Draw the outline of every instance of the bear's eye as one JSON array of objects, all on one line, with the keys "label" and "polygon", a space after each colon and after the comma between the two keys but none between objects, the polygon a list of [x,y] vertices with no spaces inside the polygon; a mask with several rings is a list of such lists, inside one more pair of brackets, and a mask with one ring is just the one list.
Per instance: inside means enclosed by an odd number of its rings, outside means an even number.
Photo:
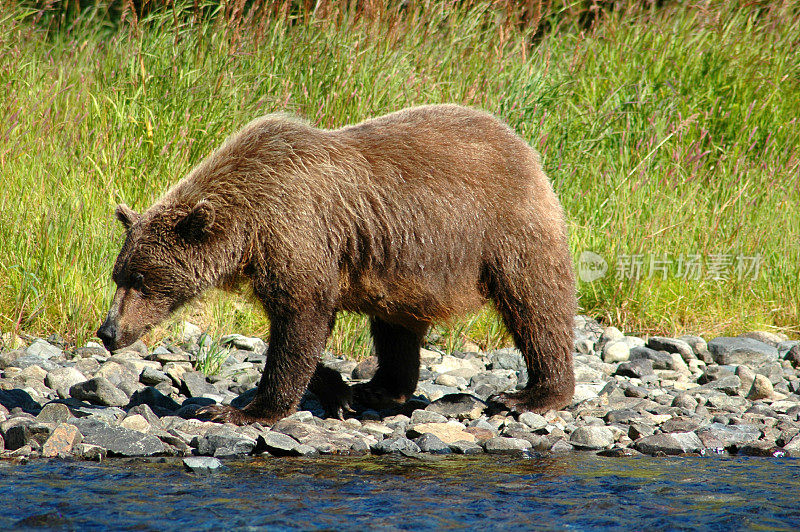
[{"label": "bear's eye", "polygon": [[144,284],[144,278],[143,274],[137,272],[132,274],[130,280],[131,278],[131,287],[138,291],[142,291]]}]

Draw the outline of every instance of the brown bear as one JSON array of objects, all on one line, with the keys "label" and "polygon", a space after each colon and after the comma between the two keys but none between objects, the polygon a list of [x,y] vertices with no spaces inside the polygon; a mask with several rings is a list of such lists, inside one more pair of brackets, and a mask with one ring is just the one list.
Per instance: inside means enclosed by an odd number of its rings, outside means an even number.
[{"label": "brown bear", "polygon": [[491,401],[515,411],[543,411],[568,405],[574,392],[572,353],[576,291],[563,211],[534,150],[504,124],[488,113],[455,105],[434,105],[407,109],[337,130],[322,130],[280,113],[256,119],[232,136],[141,215],[121,204],[115,213],[128,232],[112,273],[117,288],[108,316],[97,333],[110,351],[131,343],[182,305],[209,288],[248,281],[272,323],[266,363],[254,400],[242,410],[222,405],[208,408],[204,412],[217,421],[270,423],[291,413],[309,385],[333,414],[348,406],[349,390],[337,373],[318,364],[338,311],[344,310],[369,314],[379,368],[370,382],[353,387],[354,401],[374,409],[405,402],[418,385],[420,345],[431,323],[493,301],[527,364],[529,380],[524,390],[494,396]]}]

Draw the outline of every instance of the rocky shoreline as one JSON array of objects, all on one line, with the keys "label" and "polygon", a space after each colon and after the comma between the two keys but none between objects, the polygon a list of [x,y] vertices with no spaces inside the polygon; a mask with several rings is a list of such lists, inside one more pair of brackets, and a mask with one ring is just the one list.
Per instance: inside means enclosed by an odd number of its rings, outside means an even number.
[{"label": "rocky shoreline", "polygon": [[[800,343],[766,331],[706,340],[693,336],[674,338],[629,336],[579,315],[575,321],[575,355],[576,393],[572,404],[564,410],[538,414],[493,413],[486,407],[487,396],[523,386],[527,379],[524,362],[515,349],[445,353],[423,348],[420,381],[415,397],[399,410],[378,412],[367,410],[344,420],[322,418],[322,409],[311,394],[306,395],[298,412],[267,428],[256,424],[240,427],[194,419],[196,410],[215,401],[242,407],[251,398],[265,359],[266,345],[260,339],[229,335],[212,344],[196,327],[185,323],[182,341],[149,349],[142,342],[112,354],[96,344],[66,350],[55,337],[0,349],[0,459],[69,458],[100,460],[108,456],[186,456],[185,465],[195,471],[216,467],[217,458],[266,453],[277,456],[339,455],[516,453],[526,455],[580,451],[610,456],[739,454],[774,457],[800,457]],[[352,382],[369,378],[376,367],[374,358],[358,363],[327,354],[322,361]],[[219,359],[219,371],[208,378],[195,368],[212,365]]]}]

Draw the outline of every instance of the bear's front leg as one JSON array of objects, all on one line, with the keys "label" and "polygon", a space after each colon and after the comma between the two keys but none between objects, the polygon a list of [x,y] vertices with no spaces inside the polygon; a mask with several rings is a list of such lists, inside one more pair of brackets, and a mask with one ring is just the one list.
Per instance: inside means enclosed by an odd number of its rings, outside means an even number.
[{"label": "bear's front leg", "polygon": [[329,332],[331,320],[329,314],[314,310],[302,313],[294,312],[274,313],[271,317],[271,332],[264,370],[254,400],[241,410],[227,405],[215,405],[198,410],[198,416],[215,421],[243,424],[258,422],[265,425],[270,425],[294,412],[313,375]]}]

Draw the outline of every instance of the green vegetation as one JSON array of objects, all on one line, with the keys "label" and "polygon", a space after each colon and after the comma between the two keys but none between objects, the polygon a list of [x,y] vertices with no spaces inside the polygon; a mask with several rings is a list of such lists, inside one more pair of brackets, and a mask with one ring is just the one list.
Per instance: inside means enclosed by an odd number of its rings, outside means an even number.
[{"label": "green vegetation", "polygon": [[[538,150],[571,219],[571,244],[577,264],[582,251],[594,251],[608,263],[607,274],[596,281],[579,283],[581,311],[633,332],[722,334],[774,327],[796,337],[800,331],[800,15],[791,2],[705,2],[619,10],[602,15],[589,29],[583,19],[554,1],[539,24],[519,24],[494,2],[426,2],[371,15],[353,8],[324,19],[301,7],[255,14],[237,11],[235,3],[209,4],[201,11],[181,2],[139,18],[129,12],[111,17],[103,7],[74,12],[41,12],[11,1],[0,8],[0,330],[48,336],[55,331],[74,343],[89,340],[104,315],[113,288],[109,274],[123,235],[112,213],[120,201],[141,211],[231,133],[257,115],[280,110],[297,113],[317,125],[332,128],[412,105],[450,101],[483,108],[504,118]],[[225,332],[265,336],[268,328],[263,314],[244,297],[214,293],[181,314],[216,336]],[[467,338],[485,347],[509,342],[491,309],[438,328],[441,344],[452,348]],[[360,316],[343,316],[328,347],[336,351],[361,355],[369,349],[366,321]],[[685,275],[692,255],[703,265],[696,278]],[[713,265],[722,265],[722,281],[709,278]],[[642,261],[641,273],[617,266]],[[169,323],[149,340],[171,334]]]}]

